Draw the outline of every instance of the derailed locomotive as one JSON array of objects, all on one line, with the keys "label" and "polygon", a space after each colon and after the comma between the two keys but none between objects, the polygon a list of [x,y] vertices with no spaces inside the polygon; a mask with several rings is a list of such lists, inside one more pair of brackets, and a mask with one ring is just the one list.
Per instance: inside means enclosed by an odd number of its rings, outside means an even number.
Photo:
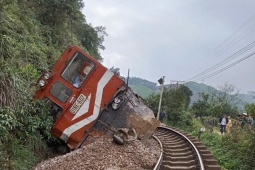
[{"label": "derailed locomotive", "polygon": [[33,97],[35,100],[44,99],[49,105],[55,120],[51,129],[51,133],[58,138],[62,139],[71,150],[79,148],[86,140],[89,137],[104,135],[113,136],[117,140],[125,138],[125,134],[134,133],[136,138],[145,139],[149,137],[160,123],[156,120],[152,111],[139,96],[134,93],[127,85],[123,79],[109,70],[96,60],[80,49],[76,46],[68,46],[64,52],[57,61],[51,70],[43,73],[37,82],[40,88],[35,93]]}]

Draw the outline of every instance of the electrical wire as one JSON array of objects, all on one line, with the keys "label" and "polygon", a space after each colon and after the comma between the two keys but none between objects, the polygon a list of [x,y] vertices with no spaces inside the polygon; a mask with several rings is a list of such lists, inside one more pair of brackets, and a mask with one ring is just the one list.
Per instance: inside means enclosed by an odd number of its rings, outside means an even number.
[{"label": "electrical wire", "polygon": [[204,80],[216,75],[234,66],[247,59],[254,55],[255,55],[255,52],[252,53],[244,57],[229,65],[213,73],[208,75],[201,78],[195,79],[194,81]]},{"label": "electrical wire", "polygon": [[235,53],[231,55],[222,61],[218,63],[210,68],[192,77],[186,80],[187,81],[200,77],[218,68],[224,64],[234,59],[242,54],[246,52],[252,48],[255,47],[255,41],[253,41],[253,42],[243,48]]},{"label": "electrical wire", "polygon": [[[235,41],[232,40],[232,41],[230,41],[231,39],[232,38],[235,36],[249,24],[255,19],[255,14],[253,14],[252,17],[251,17],[240,26],[238,30],[237,30],[233,33],[226,39],[220,44],[210,52],[207,56],[208,57],[206,57],[199,62],[201,64],[208,59],[213,57],[219,53],[224,50],[224,46],[228,45],[228,47],[232,47],[230,46],[233,45]],[[195,65],[193,65],[193,67],[191,65],[190,69],[186,69],[186,71],[185,72],[192,69]],[[240,37],[236,37],[234,40],[238,39]],[[253,27],[252,27],[250,31],[253,31]],[[241,38],[241,39],[245,37],[246,36],[242,37]],[[228,43],[227,43],[229,40],[230,42]],[[231,42],[232,42],[232,44],[230,44]],[[188,65],[187,67],[189,67]],[[197,63],[196,64],[197,66]]]}]

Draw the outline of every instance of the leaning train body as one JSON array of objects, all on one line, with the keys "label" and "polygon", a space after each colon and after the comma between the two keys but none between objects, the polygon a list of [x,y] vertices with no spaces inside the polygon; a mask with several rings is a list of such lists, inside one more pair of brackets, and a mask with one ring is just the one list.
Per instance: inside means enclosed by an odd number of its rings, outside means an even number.
[{"label": "leaning train body", "polygon": [[159,123],[155,118],[152,110],[147,107],[143,99],[136,95],[127,85],[123,79],[109,70],[96,60],[76,46],[68,46],[64,52],[57,61],[51,70],[43,73],[38,81],[38,89],[33,97],[35,100],[44,99],[49,105],[51,112],[54,117],[54,122],[51,131],[53,135],[63,140],[71,150],[77,148],[89,137],[104,135],[113,135],[119,129],[133,129],[139,138],[145,138],[155,130]]}]

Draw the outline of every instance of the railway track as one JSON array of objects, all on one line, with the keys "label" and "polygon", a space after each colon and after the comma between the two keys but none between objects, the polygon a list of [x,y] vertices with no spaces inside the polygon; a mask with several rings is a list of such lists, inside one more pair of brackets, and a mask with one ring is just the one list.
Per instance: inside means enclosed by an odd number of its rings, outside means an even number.
[{"label": "railway track", "polygon": [[167,127],[159,126],[154,135],[154,137],[159,143],[161,145],[162,151],[158,160],[153,170],[219,170],[221,169],[217,161],[213,157],[209,150],[200,142],[194,137],[182,131]]}]

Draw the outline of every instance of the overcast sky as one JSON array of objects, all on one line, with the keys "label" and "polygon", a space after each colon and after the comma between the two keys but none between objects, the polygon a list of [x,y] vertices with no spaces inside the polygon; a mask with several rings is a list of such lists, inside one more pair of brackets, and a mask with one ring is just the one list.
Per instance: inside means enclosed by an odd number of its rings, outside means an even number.
[{"label": "overcast sky", "polygon": [[[114,0],[85,0],[85,7],[83,11],[86,17],[87,22],[95,26],[104,26],[108,34],[103,44],[106,48],[101,54],[104,59],[103,63],[107,68],[114,67],[120,68],[121,76],[126,76],[130,68],[130,77],[139,77],[156,83],[160,77],[165,76],[165,84],[169,84],[173,80],[186,81],[191,78],[199,83],[203,83],[217,87],[224,85],[225,82],[232,84],[244,92],[249,91],[255,91],[255,75],[254,73],[255,55],[245,59],[243,58],[255,51],[251,43],[255,40],[255,0],[162,0],[158,1],[154,0],[130,0],[126,1]],[[211,68],[225,60],[225,63],[210,72],[206,72],[199,77],[193,77]],[[232,63],[238,63],[234,66],[216,75],[217,71],[226,69],[226,67],[230,67]]]}]

